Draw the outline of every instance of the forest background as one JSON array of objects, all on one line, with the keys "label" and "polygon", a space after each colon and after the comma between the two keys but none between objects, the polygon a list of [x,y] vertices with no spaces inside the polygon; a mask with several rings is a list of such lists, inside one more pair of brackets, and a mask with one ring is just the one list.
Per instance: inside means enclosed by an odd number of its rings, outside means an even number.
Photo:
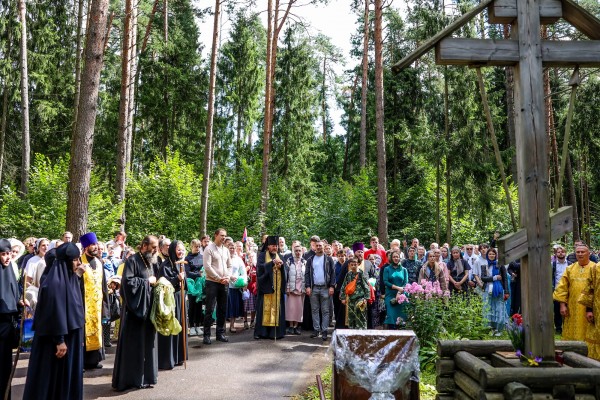
[{"label": "forest background", "polygon": [[[354,3],[339,12],[357,15],[350,54],[344,53],[293,13],[296,6],[319,8],[319,1],[273,0],[268,5],[218,0],[213,8],[190,0],[75,0],[16,1],[0,0],[0,190],[0,237],[60,236],[66,228],[78,234],[90,229],[106,240],[124,226],[133,244],[150,232],[186,241],[222,226],[237,239],[246,226],[251,237],[267,232],[305,241],[312,234],[349,243],[386,231],[391,238],[457,243],[487,241],[495,230],[508,234],[513,228],[486,123],[474,69],[436,66],[432,52],[396,76],[389,67],[478,2],[471,0],[408,0],[399,8],[393,3]],[[600,142],[600,76],[597,70],[583,70],[575,108],[561,205],[574,205],[575,235],[596,244],[600,239],[598,157]],[[511,106],[512,72],[509,67],[482,69],[514,209],[518,215],[513,119]],[[552,202],[556,191],[570,90],[571,69],[547,68],[544,75]],[[104,53],[93,125],[93,140],[83,140],[83,150],[74,145],[84,122],[77,121],[85,78],[83,55],[94,36],[94,12],[105,5],[104,35],[99,35]],[[69,218],[69,200],[79,186],[72,161],[91,149],[89,187],[84,224]],[[499,38],[508,35],[508,26],[488,24],[485,15],[460,29],[459,36]],[[563,22],[542,29],[548,40],[586,39]],[[221,7],[232,18],[228,36],[219,36]],[[383,114],[377,114],[377,73],[383,74]],[[594,0],[580,0],[580,5],[600,17],[600,4]],[[378,31],[376,11],[381,11],[381,59],[374,48]],[[212,32],[199,31],[199,21],[215,18]],[[270,8],[272,25],[265,27],[259,13]],[[341,121],[333,121],[332,101],[343,110]],[[386,221],[382,220],[379,193],[384,193]],[[333,123],[342,127],[343,134],[332,134]],[[203,42],[212,42],[213,49],[203,49]]]}]

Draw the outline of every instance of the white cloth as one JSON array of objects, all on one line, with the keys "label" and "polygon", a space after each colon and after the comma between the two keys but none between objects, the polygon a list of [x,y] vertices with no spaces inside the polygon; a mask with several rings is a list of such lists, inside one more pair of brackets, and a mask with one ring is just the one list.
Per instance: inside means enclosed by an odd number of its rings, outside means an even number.
[{"label": "white cloth", "polygon": [[33,277],[32,270],[36,264],[40,261],[41,257],[37,255],[33,255],[28,261],[24,269],[27,277]]},{"label": "white cloth", "polygon": [[558,286],[559,282],[566,270],[569,264],[568,263],[565,258],[565,263],[559,263],[558,259],[556,262],[556,273],[554,278],[555,280],[555,287]]}]

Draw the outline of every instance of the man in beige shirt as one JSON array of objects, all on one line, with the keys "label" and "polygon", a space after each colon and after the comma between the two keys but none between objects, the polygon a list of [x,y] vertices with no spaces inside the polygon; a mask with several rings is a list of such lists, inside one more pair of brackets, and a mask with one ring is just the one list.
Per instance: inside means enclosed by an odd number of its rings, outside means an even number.
[{"label": "man in beige shirt", "polygon": [[214,241],[207,246],[204,250],[203,258],[206,277],[205,296],[206,294],[205,305],[204,332],[203,343],[208,345],[212,343],[210,338],[211,334],[211,328],[213,321],[212,315],[216,304],[216,317],[217,321],[216,328],[216,341],[228,342],[228,338],[224,335],[225,331],[225,320],[227,305],[228,286],[231,279],[231,273],[232,269],[229,251],[224,245],[226,235],[226,231],[221,228],[215,232]]}]

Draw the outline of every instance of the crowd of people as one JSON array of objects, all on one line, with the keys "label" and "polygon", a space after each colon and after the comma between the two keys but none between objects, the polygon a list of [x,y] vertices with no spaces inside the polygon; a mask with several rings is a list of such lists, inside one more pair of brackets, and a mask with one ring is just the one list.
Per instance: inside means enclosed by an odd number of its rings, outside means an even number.
[{"label": "crowd of people", "polygon": [[[207,235],[191,241],[188,251],[184,242],[148,235],[135,250],[126,244],[126,232],[118,232],[113,240],[101,243],[93,232],[86,233],[74,244],[71,232],[65,232],[60,240],[38,238],[0,239],[0,390],[9,390],[12,351],[20,342],[15,333],[23,308],[31,312],[35,331],[24,394],[25,399],[55,398],[80,399],[83,394],[83,370],[101,368],[106,348],[117,345],[112,385],[118,391],[134,388],[150,388],[156,384],[159,369],[172,369],[186,362],[189,336],[201,336],[203,345],[211,345],[213,339],[225,343],[239,330],[253,329],[254,340],[275,339],[305,334],[326,342],[331,329],[402,329],[406,321],[405,305],[399,299],[407,285],[433,283],[452,301],[452,296],[480,296],[485,306],[483,315],[493,335],[501,336],[510,315],[520,312],[521,281],[519,261],[501,266],[495,246],[496,234],[491,242],[451,247],[447,244],[431,243],[426,250],[416,237],[410,244],[392,239],[389,250],[384,248],[377,237],[371,237],[368,248],[360,241],[346,247],[337,240],[327,241],[312,235],[308,248],[295,239],[288,248],[284,237],[263,236],[260,244],[244,235],[244,242],[232,240],[224,229],[218,229],[212,238]],[[600,311],[600,281],[600,265],[584,243],[576,242],[574,254],[568,254],[563,246],[555,244],[552,262],[556,330],[565,340],[587,340],[592,358],[600,359],[600,327],[594,318]],[[160,334],[152,317],[154,303],[160,301],[154,292],[165,285],[171,288],[174,317],[181,328],[179,333]]]}]

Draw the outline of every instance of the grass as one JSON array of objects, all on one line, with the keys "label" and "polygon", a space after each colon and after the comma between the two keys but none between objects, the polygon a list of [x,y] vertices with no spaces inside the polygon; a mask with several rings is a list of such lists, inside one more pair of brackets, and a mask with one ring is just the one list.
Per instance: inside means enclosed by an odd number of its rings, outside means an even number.
[{"label": "grass", "polygon": [[[318,388],[315,379],[315,382],[308,387],[304,392],[298,395],[292,397],[292,400],[320,400]],[[331,400],[332,369],[332,367],[328,366],[322,371],[321,376],[323,387],[325,394],[326,399]]]}]

